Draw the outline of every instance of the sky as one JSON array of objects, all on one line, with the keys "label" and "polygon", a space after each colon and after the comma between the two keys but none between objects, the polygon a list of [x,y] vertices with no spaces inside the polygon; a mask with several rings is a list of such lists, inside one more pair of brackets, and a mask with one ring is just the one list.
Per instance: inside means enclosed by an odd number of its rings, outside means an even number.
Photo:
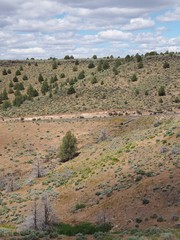
[{"label": "sky", "polygon": [[164,52],[169,51],[180,52],[180,0],[0,0],[0,59],[24,59],[29,58],[46,59],[50,57],[62,58],[66,55],[72,55],[76,58],[92,57],[95,53],[98,57],[110,56],[110,55],[123,57],[128,54],[133,55],[137,53],[143,54],[150,51]]}]

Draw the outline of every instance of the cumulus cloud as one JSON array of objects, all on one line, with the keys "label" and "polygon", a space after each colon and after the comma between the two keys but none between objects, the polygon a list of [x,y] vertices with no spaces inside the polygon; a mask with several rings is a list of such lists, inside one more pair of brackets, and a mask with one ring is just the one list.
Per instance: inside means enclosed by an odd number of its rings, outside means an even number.
[{"label": "cumulus cloud", "polygon": [[124,28],[121,29],[126,30],[134,30],[141,29],[150,28],[154,26],[155,24],[155,22],[154,21],[150,19],[138,18],[134,18],[130,20],[130,23],[122,27]]},{"label": "cumulus cloud", "polygon": [[[125,0],[103,0],[99,1],[95,0],[80,0],[76,1],[72,0],[33,0],[29,1],[21,0],[0,0],[1,4],[0,13],[0,58],[24,58],[32,56],[36,58],[46,58],[50,56],[61,57],[67,54],[83,57],[89,57],[94,53],[100,56],[105,55],[121,55],[132,54],[138,51],[143,51],[153,47],[160,50],[166,48],[178,50],[179,41],[178,37],[163,37],[164,32],[168,33],[168,28],[165,24],[166,21],[175,21],[179,20],[180,12],[180,4],[175,0],[143,0]],[[159,16],[155,19],[152,17],[154,13]],[[159,10],[161,15],[157,14]],[[161,20],[161,26],[158,25]]]},{"label": "cumulus cloud", "polygon": [[108,31],[99,32],[98,36],[103,39],[105,39],[115,41],[129,40],[132,36],[132,33],[124,32],[116,30],[106,30]]},{"label": "cumulus cloud", "polygon": [[180,5],[178,8],[177,6],[175,10],[168,11],[163,15],[159,16],[157,19],[160,21],[165,22],[176,21],[180,21]]}]

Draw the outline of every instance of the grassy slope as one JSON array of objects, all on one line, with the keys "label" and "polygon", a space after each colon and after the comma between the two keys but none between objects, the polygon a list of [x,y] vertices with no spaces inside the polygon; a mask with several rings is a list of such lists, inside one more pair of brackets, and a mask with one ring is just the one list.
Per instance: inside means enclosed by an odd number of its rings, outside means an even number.
[{"label": "grassy slope", "polygon": [[[177,223],[176,217],[180,215],[179,208],[179,150],[178,136],[180,124],[179,117],[158,117],[150,116],[136,118],[128,125],[122,125],[123,122],[127,121],[127,117],[104,119],[93,119],[89,120],[83,119],[67,121],[35,122],[10,122],[0,123],[1,133],[0,138],[1,144],[0,148],[1,152],[0,161],[4,163],[1,167],[1,175],[5,180],[9,172],[14,172],[16,181],[21,186],[20,190],[8,193],[4,190],[1,194],[1,204],[0,209],[2,223],[10,225],[19,225],[28,214],[32,204],[32,200],[35,195],[40,197],[46,189],[54,198],[54,207],[61,221],[73,223],[89,220],[95,222],[104,216],[114,225],[114,230],[134,228],[138,226],[143,229],[155,226],[162,227],[174,227]],[[54,155],[59,145],[60,140],[64,134],[69,129],[75,132],[78,138],[80,155],[73,160],[60,165]],[[41,179],[34,178],[32,172],[36,158],[40,158],[46,175]],[[106,141],[98,141],[102,129],[106,130],[108,137]],[[83,203],[85,207],[80,210],[76,210],[76,205]],[[149,204],[143,204],[143,199],[149,199]],[[155,128],[154,124],[160,121],[160,125]],[[31,180],[32,186],[27,183]],[[139,218],[141,222],[137,223]]]},{"label": "grassy slope", "polygon": [[[143,58],[144,68],[140,69],[137,68],[137,62],[134,60],[128,63],[121,60],[123,64],[117,68],[119,73],[115,76],[113,72],[113,68],[115,65],[115,60],[108,60],[110,63],[110,69],[98,72],[97,67],[99,60],[94,61],[96,67],[91,69],[87,68],[90,60],[82,60],[77,67],[77,71],[72,71],[75,65],[74,61],[60,61],[61,65],[59,65],[57,69],[52,70],[52,61],[38,61],[38,66],[34,66],[37,61],[32,61],[30,66],[28,65],[28,61],[11,63],[9,62],[1,62],[0,73],[0,91],[2,92],[4,88],[9,89],[8,85],[15,75],[16,70],[22,65],[23,69],[20,76],[18,76],[19,82],[24,82],[25,90],[21,93],[26,93],[27,86],[31,83],[39,92],[41,96],[34,98],[33,102],[27,101],[19,108],[14,107],[7,112],[1,112],[1,114],[16,115],[31,115],[54,114],[68,112],[78,112],[95,110],[124,109],[140,109],[159,110],[163,109],[171,111],[173,109],[178,107],[178,103],[174,102],[175,98],[179,96],[179,76],[180,56],[175,56],[171,57],[167,56],[148,57]],[[38,81],[39,73],[50,82],[50,78],[56,74],[58,78],[59,92],[49,99],[49,92],[45,97],[40,93],[41,85]],[[77,94],[67,95],[67,90],[70,86],[68,82],[79,74],[83,69],[85,72],[85,79],[79,80],[74,86]],[[165,86],[166,96],[162,97],[158,97],[158,90],[160,86]],[[2,75],[2,71],[5,67],[6,70],[10,68],[12,73],[7,75]],[[135,82],[130,81],[130,77],[135,73],[139,80]],[[170,64],[170,68],[164,69],[162,64],[167,60]],[[25,73],[29,79],[28,81],[23,81],[22,78]],[[90,82],[95,76],[98,82],[94,84]],[[8,94],[11,101],[14,99],[14,94]],[[60,77],[61,73],[65,73],[65,78]],[[144,95],[146,90],[149,95]],[[160,98],[162,98],[163,102],[159,102]],[[54,88],[51,92],[54,93]]]}]

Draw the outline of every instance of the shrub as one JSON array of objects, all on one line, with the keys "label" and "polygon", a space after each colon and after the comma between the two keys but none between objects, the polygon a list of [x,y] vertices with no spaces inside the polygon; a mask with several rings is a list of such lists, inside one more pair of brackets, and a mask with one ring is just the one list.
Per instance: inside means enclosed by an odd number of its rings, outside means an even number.
[{"label": "shrub", "polygon": [[133,82],[137,81],[137,77],[136,74],[133,74],[131,77],[131,81]]},{"label": "shrub", "polygon": [[104,61],[102,66],[104,70],[107,70],[110,66],[108,61]]},{"label": "shrub", "polygon": [[143,68],[143,62],[141,62],[143,61],[139,62],[137,68],[138,66],[138,70],[139,69]]},{"label": "shrub", "polygon": [[118,71],[116,67],[113,67],[113,71],[114,75],[118,75]]},{"label": "shrub", "polygon": [[67,161],[71,159],[76,156],[77,152],[77,139],[74,134],[70,131],[68,131],[64,137],[63,136],[62,143],[59,150],[58,157],[60,157],[60,160],[63,162]]},{"label": "shrub", "polygon": [[2,105],[2,110],[8,110],[6,109],[11,108],[11,104],[9,100],[5,100]]},{"label": "shrub", "polygon": [[158,95],[161,96],[165,96],[165,88],[166,87],[162,86],[159,88]]},{"label": "shrub", "polygon": [[10,80],[9,87],[13,87],[14,85],[12,81],[11,82]]},{"label": "shrub", "polygon": [[65,78],[65,74],[63,73],[61,73],[60,76],[61,78]]},{"label": "shrub", "polygon": [[93,84],[97,83],[97,81],[96,77],[93,77],[91,81],[92,85]]},{"label": "shrub", "polygon": [[85,74],[83,70],[79,73],[78,78],[79,80],[80,78],[80,80],[85,78]]},{"label": "shrub", "polygon": [[169,63],[168,62],[164,62],[163,67],[165,69],[170,67]]},{"label": "shrub", "polygon": [[44,79],[43,76],[41,75],[43,74],[39,74],[38,80],[40,84],[41,83],[45,80]]},{"label": "shrub", "polygon": [[24,75],[22,79],[25,81],[29,79],[28,78],[27,75]]},{"label": "shrub", "polygon": [[137,53],[135,57],[136,57],[137,62],[142,62],[142,57]]},{"label": "shrub", "polygon": [[76,203],[75,210],[77,210],[82,209],[86,207],[86,205],[82,203],[78,203],[77,205]]},{"label": "shrub", "polygon": [[68,89],[67,92],[68,96],[69,95],[76,93],[75,89],[72,84]]},{"label": "shrub", "polygon": [[33,88],[31,84],[30,84],[27,89],[27,94],[29,98],[35,97],[39,95],[37,90]]},{"label": "shrub", "polygon": [[94,68],[95,66],[93,62],[91,62],[88,64],[88,68]]},{"label": "shrub", "polygon": [[42,84],[41,91],[44,96],[49,90],[49,86],[47,80],[45,80]]},{"label": "shrub", "polygon": [[93,55],[92,59],[93,57],[93,59],[97,59],[97,55]]},{"label": "shrub", "polygon": [[3,69],[2,74],[3,75],[7,75],[7,73],[6,69]]},{"label": "shrub", "polygon": [[91,223],[87,222],[86,222],[73,226],[72,226],[68,224],[62,224],[64,223],[58,224],[56,226],[56,232],[57,230],[58,234],[62,234],[70,236],[73,236],[79,233],[83,234],[83,235],[87,234],[91,235],[95,233],[96,232],[107,232],[111,229],[111,225],[107,223],[100,225],[95,225]]},{"label": "shrub", "polygon": [[58,65],[56,61],[53,61],[52,68],[53,69],[57,69]]},{"label": "shrub", "polygon": [[13,82],[18,82],[18,78],[16,76],[13,78]]},{"label": "shrub", "polygon": [[21,74],[20,70],[17,70],[16,72],[16,76],[22,75]]},{"label": "shrub", "polygon": [[75,65],[79,65],[79,60],[76,60],[75,63]]}]

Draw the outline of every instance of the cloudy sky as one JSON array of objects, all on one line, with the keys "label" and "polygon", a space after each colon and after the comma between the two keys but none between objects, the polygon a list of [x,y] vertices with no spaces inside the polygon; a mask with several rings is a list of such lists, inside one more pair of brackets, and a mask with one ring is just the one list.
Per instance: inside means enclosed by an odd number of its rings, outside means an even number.
[{"label": "cloudy sky", "polygon": [[154,50],[159,52],[168,50],[180,52],[180,0],[0,0],[0,59],[11,59],[42,58],[56,57],[61,58],[68,54],[77,57],[90,57],[94,54],[100,57],[109,55],[118,56],[123,56],[130,54],[143,53]]}]

